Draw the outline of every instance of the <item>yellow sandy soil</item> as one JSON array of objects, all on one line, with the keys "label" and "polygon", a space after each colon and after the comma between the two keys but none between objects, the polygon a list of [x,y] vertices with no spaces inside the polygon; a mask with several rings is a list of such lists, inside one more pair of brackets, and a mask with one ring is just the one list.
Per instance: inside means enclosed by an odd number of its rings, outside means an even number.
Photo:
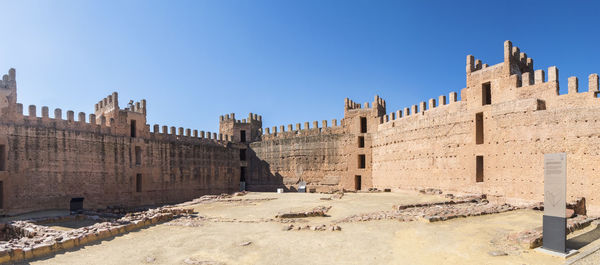
[{"label": "yellow sandy soil", "polygon": [[[229,264],[441,264],[563,264],[563,260],[528,250],[507,250],[508,256],[489,256],[489,251],[506,249],[501,240],[509,233],[533,228],[542,224],[542,213],[526,210],[499,214],[457,219],[436,223],[385,221],[375,221],[340,224],[342,231],[282,231],[284,224],[273,222],[245,223],[229,222],[206,222],[198,227],[170,226],[163,224],[127,234],[73,251],[59,254],[40,260],[33,260],[32,264],[185,264],[183,260],[211,261]],[[315,217],[307,219],[310,224],[328,224],[333,220],[356,214],[392,209],[393,204],[413,202],[440,201],[445,199],[438,196],[417,195],[409,192],[368,194],[347,194],[340,200],[323,201],[318,198],[331,196],[322,194],[272,193],[252,193],[235,199],[277,198],[277,200],[248,202],[223,202],[195,205],[194,209],[203,216],[250,221],[274,217],[277,213],[293,210],[307,210],[319,205],[333,206],[329,212],[332,217]],[[240,245],[249,241],[249,246]]]}]

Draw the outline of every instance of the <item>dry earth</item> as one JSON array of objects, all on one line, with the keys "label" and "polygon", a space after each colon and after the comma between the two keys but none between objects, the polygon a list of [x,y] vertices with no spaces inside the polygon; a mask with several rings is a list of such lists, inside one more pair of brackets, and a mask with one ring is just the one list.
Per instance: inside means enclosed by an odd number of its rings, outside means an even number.
[{"label": "dry earth", "polygon": [[[508,243],[505,239],[508,234],[541,226],[542,212],[530,210],[521,210],[489,215],[454,219],[446,221],[431,223],[417,221],[407,222],[392,220],[340,223],[341,231],[283,230],[291,222],[296,226],[334,225],[331,222],[353,215],[381,211],[389,211],[394,205],[412,203],[436,202],[448,200],[441,196],[420,194],[409,192],[387,193],[347,193],[341,199],[321,200],[333,196],[324,194],[272,193],[252,193],[223,200],[203,202],[186,206],[198,211],[198,217],[171,221],[80,248],[75,251],[63,252],[43,259],[33,260],[29,264],[562,264],[564,260],[517,247]],[[283,220],[274,217],[280,213],[309,210],[321,206],[332,206],[327,212],[328,217],[313,217]],[[508,254],[493,257],[492,252]]]}]

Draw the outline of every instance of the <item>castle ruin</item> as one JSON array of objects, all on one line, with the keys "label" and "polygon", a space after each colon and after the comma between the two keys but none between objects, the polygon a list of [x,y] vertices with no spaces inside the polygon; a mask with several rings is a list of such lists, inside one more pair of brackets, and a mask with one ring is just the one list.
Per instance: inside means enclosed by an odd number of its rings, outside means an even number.
[{"label": "castle ruin", "polygon": [[390,113],[386,108],[386,101],[377,95],[372,102],[360,103],[345,99],[343,120],[306,122],[263,129],[261,116],[252,113],[239,121],[233,113],[219,117],[219,133],[164,126],[146,124],[146,101],[130,102],[126,108],[120,108],[117,92],[95,104],[94,114],[67,112],[65,120],[59,108],[50,119],[48,107],[42,107],[39,118],[35,106],[29,106],[27,114],[23,114],[23,105],[17,103],[16,73],[12,68],[0,84],[0,206],[4,215],[47,209],[68,209],[73,200],[83,200],[86,208],[163,204],[188,200],[204,194],[232,192],[242,189],[253,191],[273,191],[277,188],[295,190],[301,181],[305,181],[309,191],[388,189],[436,188],[449,191],[486,194],[514,202],[543,201],[543,154],[561,152],[568,153],[568,200],[585,196],[590,212],[600,212],[600,197],[595,191],[595,180],[600,169],[593,161],[599,158],[600,140],[600,107],[598,74],[588,75],[588,91],[580,91],[577,77],[568,78],[568,94],[559,94],[558,67],[549,67],[547,71],[534,69],[533,60],[509,42],[505,41],[503,62],[490,66],[468,54],[466,60],[466,87],[460,90],[460,101],[455,91]]}]

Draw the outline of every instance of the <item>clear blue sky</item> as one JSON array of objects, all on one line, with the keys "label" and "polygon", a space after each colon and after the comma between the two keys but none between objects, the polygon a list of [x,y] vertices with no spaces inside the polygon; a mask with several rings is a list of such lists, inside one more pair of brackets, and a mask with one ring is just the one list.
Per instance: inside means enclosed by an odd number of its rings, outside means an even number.
[{"label": "clear blue sky", "polygon": [[460,3],[456,1],[332,1],[328,0],[276,1],[243,0],[233,1],[2,1],[0,56],[0,68],[4,73],[11,67],[17,68],[18,100],[26,106],[32,104],[47,107],[92,113],[94,104],[113,91],[119,91],[122,107],[130,99],[148,101],[148,123],[213,131],[217,131],[219,115],[234,112],[241,118],[251,112],[263,115],[264,127],[316,120],[342,118],[345,96],[359,102],[372,101],[375,94],[381,95],[388,102],[388,113],[465,87],[465,55],[471,54],[491,65],[501,62],[503,55],[503,41],[508,39],[534,59],[536,70],[558,65],[564,92],[567,76],[577,75],[580,79],[580,87],[587,90],[587,75],[600,71],[600,7],[592,1],[539,2],[527,1],[476,1]]}]

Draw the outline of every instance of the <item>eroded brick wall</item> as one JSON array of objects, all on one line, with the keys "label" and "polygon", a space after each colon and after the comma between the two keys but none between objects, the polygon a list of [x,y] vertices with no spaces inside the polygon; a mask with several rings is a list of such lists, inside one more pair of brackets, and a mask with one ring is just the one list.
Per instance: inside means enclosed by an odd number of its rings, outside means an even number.
[{"label": "eroded brick wall", "polygon": [[[23,117],[21,121],[0,123],[1,144],[6,144],[7,148],[6,171],[0,173],[0,179],[3,183],[4,202],[4,212],[11,214],[49,209],[69,209],[70,198],[84,197],[84,208],[103,208],[109,206],[138,206],[179,202],[192,199],[204,194],[214,194],[237,191],[239,183],[239,171],[236,148],[227,147],[226,143],[178,135],[158,134],[148,133],[146,137],[132,137],[115,135],[106,131],[111,129],[104,126],[59,120]],[[136,161],[136,146],[140,153]]]}]

